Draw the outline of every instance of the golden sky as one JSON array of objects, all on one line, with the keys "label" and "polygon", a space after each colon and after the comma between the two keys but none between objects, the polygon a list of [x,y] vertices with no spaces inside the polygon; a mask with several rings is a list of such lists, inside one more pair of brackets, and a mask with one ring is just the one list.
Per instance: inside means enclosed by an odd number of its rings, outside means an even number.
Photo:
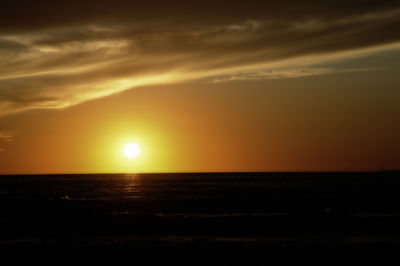
[{"label": "golden sky", "polygon": [[[400,168],[400,76],[400,4],[396,1],[335,1],[331,3],[316,1],[200,1],[193,3],[186,1],[114,1],[5,1],[0,19],[0,173],[155,172],[210,171],[350,171]],[[141,149],[140,156],[132,160],[125,158],[121,150],[129,142],[137,143]]]}]

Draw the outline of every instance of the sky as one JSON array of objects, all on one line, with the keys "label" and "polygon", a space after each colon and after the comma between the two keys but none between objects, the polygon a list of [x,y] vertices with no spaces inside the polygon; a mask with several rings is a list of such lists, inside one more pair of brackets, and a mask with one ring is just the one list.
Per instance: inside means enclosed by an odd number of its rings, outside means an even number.
[{"label": "sky", "polygon": [[[61,1],[2,1],[0,21],[0,174],[63,173],[259,171],[370,171],[400,169],[400,1],[365,0],[320,2],[287,0],[273,1],[104,1]],[[126,158],[122,151],[127,143],[136,143],[141,149],[141,155],[134,159]]]}]

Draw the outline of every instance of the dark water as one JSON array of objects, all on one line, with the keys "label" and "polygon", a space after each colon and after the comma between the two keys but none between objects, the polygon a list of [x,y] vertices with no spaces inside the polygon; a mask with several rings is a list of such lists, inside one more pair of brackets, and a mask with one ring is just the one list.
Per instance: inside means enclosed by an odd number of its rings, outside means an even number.
[{"label": "dark water", "polygon": [[379,173],[229,173],[169,174],[63,175],[44,175],[0,176],[0,247],[22,246],[27,247],[114,247],[172,249],[235,250],[269,250],[291,248],[375,248],[400,247],[400,172],[383,172]]}]

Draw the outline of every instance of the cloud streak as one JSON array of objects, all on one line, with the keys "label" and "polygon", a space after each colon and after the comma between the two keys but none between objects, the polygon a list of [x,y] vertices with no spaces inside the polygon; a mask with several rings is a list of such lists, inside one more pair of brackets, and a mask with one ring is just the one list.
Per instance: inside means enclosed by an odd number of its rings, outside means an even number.
[{"label": "cloud streak", "polygon": [[3,141],[7,142],[11,142],[13,138],[13,135],[8,132],[0,132],[0,140]]},{"label": "cloud streak", "polygon": [[[4,144],[6,142],[10,142],[12,141],[14,136],[9,132],[4,132],[0,131],[0,144]],[[0,152],[2,152],[6,150],[4,147],[0,146]]]},{"label": "cloud streak", "polygon": [[[327,62],[326,55],[332,60],[349,51],[357,52],[367,48],[378,47],[384,50],[386,46],[400,41],[400,5],[394,1],[355,1],[351,3],[340,1],[327,7],[316,1],[272,1],[267,3],[251,1],[244,6],[240,1],[194,4],[181,1],[168,2],[154,1],[140,5],[127,1],[86,1],[78,6],[69,1],[51,2],[37,2],[27,1],[19,5],[9,2],[5,9],[5,15],[0,18],[0,97],[0,115],[38,108],[61,108],[120,92],[138,86],[179,82],[192,79],[205,78],[218,82],[233,80],[246,80],[297,77],[351,71],[356,69],[321,68],[316,65]],[[298,58],[318,57],[311,66]]]},{"label": "cloud streak", "polygon": [[247,72],[239,72],[232,75],[224,76],[213,79],[213,83],[229,82],[233,81],[246,80],[259,80],[276,79],[297,78],[318,75],[332,74],[336,73],[355,72],[361,72],[385,70],[381,68],[345,68],[341,69],[329,68],[308,67],[304,68],[291,68],[272,70],[251,71]]}]

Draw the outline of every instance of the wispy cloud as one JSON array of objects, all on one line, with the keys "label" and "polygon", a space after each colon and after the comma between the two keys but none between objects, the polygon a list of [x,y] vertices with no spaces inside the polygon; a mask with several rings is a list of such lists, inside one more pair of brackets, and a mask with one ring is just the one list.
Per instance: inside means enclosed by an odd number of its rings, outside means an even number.
[{"label": "wispy cloud", "polygon": [[[234,1],[229,3],[222,1],[198,4],[178,1],[173,5],[164,1],[151,1],[139,5],[129,1],[116,0],[97,5],[90,1],[77,5],[70,1],[52,1],[26,2],[24,6],[9,4],[0,19],[0,105],[0,115],[38,108],[61,108],[117,93],[138,86],[178,82],[190,79],[207,78],[215,82],[247,80],[290,78],[353,71],[369,71],[373,69],[343,69],[317,66],[329,62],[325,55],[332,55],[328,60],[335,60],[348,51],[357,52],[369,47],[380,47],[399,42],[400,4],[394,1],[370,1],[356,4],[340,1],[327,5],[316,1],[270,1],[266,4],[259,1],[243,4]],[[299,58],[318,56],[313,65],[298,62]],[[42,16],[33,15],[39,9]],[[282,8],[290,3],[291,9]]]},{"label": "wispy cloud", "polygon": [[9,132],[0,132],[0,141],[11,142],[13,138],[13,135]]},{"label": "wispy cloud", "polygon": [[4,132],[0,131],[0,152],[4,152],[6,150],[2,144],[7,143],[5,142],[10,142],[12,141],[14,136],[9,132]]},{"label": "wispy cloud", "polygon": [[373,71],[384,70],[384,68],[342,68],[344,69],[336,68],[327,68],[309,67],[304,68],[293,68],[270,70],[253,71],[245,72],[241,72],[235,73],[231,75],[222,76],[214,79],[212,83],[217,83],[233,81],[244,80],[254,80],[277,79],[295,78],[320,75],[337,73],[352,72],[360,72]]}]

